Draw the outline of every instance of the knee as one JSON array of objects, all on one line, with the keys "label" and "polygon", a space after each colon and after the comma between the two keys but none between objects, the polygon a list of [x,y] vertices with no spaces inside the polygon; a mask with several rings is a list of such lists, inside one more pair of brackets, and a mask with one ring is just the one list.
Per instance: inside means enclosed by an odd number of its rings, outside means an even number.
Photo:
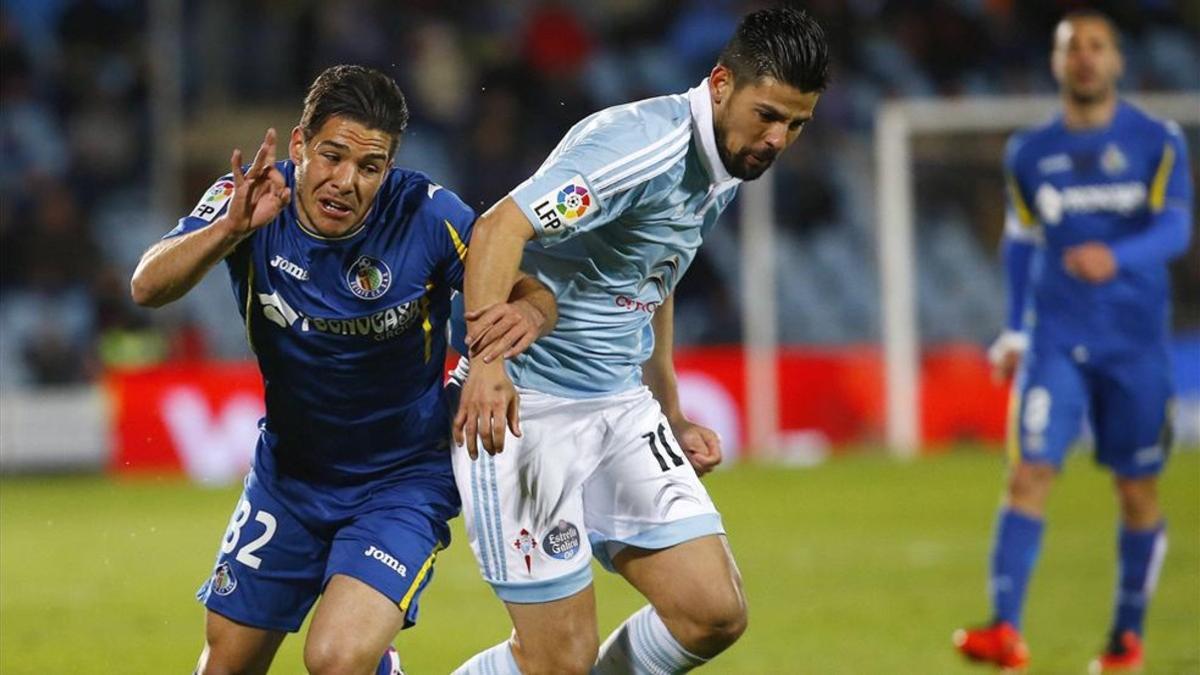
[{"label": "knee", "polygon": [[539,649],[524,648],[517,637],[513,641],[513,653],[524,675],[587,675],[595,664],[599,651],[598,635],[565,635],[552,645]]},{"label": "knee", "polygon": [[730,647],[738,640],[748,627],[748,612],[744,597],[740,592],[725,599],[707,603],[702,608],[690,612],[680,620],[669,622],[668,626],[685,649],[702,657],[710,658]]},{"label": "knee", "polygon": [[195,671],[196,675],[252,675],[258,673],[265,673],[272,659],[274,649],[269,645],[241,642],[233,637],[217,632],[210,632],[206,637],[206,644],[199,658]]},{"label": "knee", "polygon": [[1056,474],[1055,468],[1049,465],[1023,463],[1016,466],[1010,474],[1008,485],[1008,494],[1010,505],[1026,511],[1032,511],[1040,515]]},{"label": "knee", "polygon": [[1149,528],[1155,526],[1161,518],[1157,496],[1156,486],[1154,482],[1147,480],[1118,480],[1117,488],[1124,524],[1141,529]]},{"label": "knee", "polygon": [[303,657],[306,670],[312,675],[356,675],[367,672],[373,672],[383,654],[383,650],[369,650],[353,643],[352,639],[345,641],[310,635],[306,642]]}]

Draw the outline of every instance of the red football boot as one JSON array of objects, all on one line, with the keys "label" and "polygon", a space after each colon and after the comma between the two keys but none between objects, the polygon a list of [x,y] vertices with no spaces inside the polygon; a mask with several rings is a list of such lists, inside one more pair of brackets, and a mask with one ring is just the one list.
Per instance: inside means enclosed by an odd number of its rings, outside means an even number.
[{"label": "red football boot", "polygon": [[953,641],[959,652],[973,661],[990,663],[1005,669],[1020,670],[1025,668],[1029,661],[1029,651],[1018,630],[1010,623],[1001,621],[982,628],[956,630],[953,636]]},{"label": "red football boot", "polygon": [[1133,630],[1127,630],[1121,633],[1113,635],[1105,652],[1089,664],[1089,673],[1096,675],[1103,673],[1131,673],[1140,672],[1143,667],[1143,646],[1140,638]]}]

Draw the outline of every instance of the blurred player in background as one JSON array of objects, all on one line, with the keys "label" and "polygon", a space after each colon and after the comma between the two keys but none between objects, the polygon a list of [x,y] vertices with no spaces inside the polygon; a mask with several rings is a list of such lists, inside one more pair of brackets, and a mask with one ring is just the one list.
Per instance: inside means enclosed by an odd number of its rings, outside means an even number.
[{"label": "blurred player in background", "polygon": [[1095,460],[1111,469],[1120,506],[1119,571],[1113,621],[1105,650],[1091,666],[1095,673],[1141,668],[1143,620],[1166,549],[1165,523],[1157,499],[1157,480],[1169,453],[1173,386],[1167,348],[1170,292],[1167,263],[1186,250],[1190,235],[1192,190],[1184,141],[1178,125],[1153,118],[1117,96],[1116,85],[1123,68],[1117,29],[1108,18],[1090,10],[1066,15],[1055,31],[1051,66],[1061,88],[1062,114],[1046,124],[1013,136],[1006,157],[1010,204],[1004,247],[1009,299],[1006,329],[990,352],[1000,375],[1016,374],[1008,440],[1013,461],[1004,505],[998,519],[991,562],[992,623],[984,628],[956,631],[955,643],[967,657],[1013,668],[1024,667],[1030,656],[1019,630],[1025,590],[1040,549],[1046,500],[1069,445],[1076,439],[1086,413],[1095,438]]},{"label": "blurred player in background", "polygon": [[[252,164],[243,172],[240,150],[232,153],[231,173],[220,179],[172,232],[146,252],[133,277],[132,292],[138,304],[157,307],[182,297],[220,260],[226,263],[249,339],[264,377],[266,406],[254,463],[221,545],[213,574],[197,594],[207,607],[206,644],[197,669],[200,673],[265,673],[285,633],[297,631],[317,597],[321,596],[305,645],[304,662],[311,673],[395,673],[400,665],[391,644],[398,631],[416,622],[419,595],[430,579],[437,552],[450,543],[449,521],[460,509],[449,456],[449,413],[443,392],[445,333],[452,289],[460,288],[475,214],[454,195],[420,174],[391,164],[409,116],[404,97],[391,77],[364,67],[338,66],[324,71],[309,88],[301,118],[288,143],[290,158],[276,163],[276,134],[269,130]],[[553,299],[541,284],[526,278],[517,282],[511,305],[501,300],[489,315],[528,336],[553,323]]]},{"label": "blurred player in background", "polygon": [[[721,461],[720,441],[714,432],[687,420],[680,409],[672,358],[673,290],[742,180],[757,179],[800,134],[828,81],[828,51],[822,28],[803,12],[784,7],[746,15],[707,79],[685,94],[659,97],[603,110],[575,124],[536,173],[480,218],[467,274],[465,300],[471,313],[500,302],[521,268],[554,290],[562,317],[556,329],[504,368],[502,360],[472,359],[456,421],[455,473],[463,498],[468,534],[483,575],[507,606],[515,631],[512,638],[471,658],[457,673],[680,673],[701,665],[734,643],[747,626],[746,603],[720,517],[698,477]],[[649,601],[599,646],[590,556],[625,577]],[[467,314],[471,356],[489,328]]]}]

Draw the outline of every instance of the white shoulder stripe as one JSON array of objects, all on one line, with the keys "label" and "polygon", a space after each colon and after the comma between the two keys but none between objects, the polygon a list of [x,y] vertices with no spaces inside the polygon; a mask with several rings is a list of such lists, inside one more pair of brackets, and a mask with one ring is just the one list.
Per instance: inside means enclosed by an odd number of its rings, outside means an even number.
[{"label": "white shoulder stripe", "polygon": [[680,136],[672,143],[655,154],[639,163],[629,167],[598,182],[593,182],[593,187],[599,192],[603,193],[609,187],[639,172],[650,170],[661,162],[679,155],[681,150],[686,151],[691,139],[690,134]]},{"label": "white shoulder stripe", "polygon": [[662,138],[634,153],[625,155],[592,173],[587,180],[594,185],[607,174],[624,166],[648,154],[653,153],[666,145],[672,144],[690,131],[690,120],[673,130]]},{"label": "white shoulder stripe", "polygon": [[688,144],[684,143],[675,153],[659,164],[644,172],[636,175],[631,179],[603,190],[596,189],[601,200],[606,200],[613,195],[648,181],[669,170],[687,155]]}]

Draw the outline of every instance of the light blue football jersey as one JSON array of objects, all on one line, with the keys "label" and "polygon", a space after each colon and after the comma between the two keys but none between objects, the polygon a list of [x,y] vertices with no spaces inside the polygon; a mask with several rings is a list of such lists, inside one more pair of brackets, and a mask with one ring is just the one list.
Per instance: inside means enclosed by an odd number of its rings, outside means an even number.
[{"label": "light blue football jersey", "polygon": [[518,386],[573,399],[608,395],[641,385],[641,367],[653,350],[652,314],[670,293],[691,263],[705,236],[734,197],[740,181],[727,172],[718,154],[707,80],[684,94],[653,98],[602,110],[580,121],[570,130],[536,173],[509,194],[535,229],[535,238],[525,248],[521,269],[547,285],[555,293],[560,313],[556,329],[508,364],[511,377]]}]

